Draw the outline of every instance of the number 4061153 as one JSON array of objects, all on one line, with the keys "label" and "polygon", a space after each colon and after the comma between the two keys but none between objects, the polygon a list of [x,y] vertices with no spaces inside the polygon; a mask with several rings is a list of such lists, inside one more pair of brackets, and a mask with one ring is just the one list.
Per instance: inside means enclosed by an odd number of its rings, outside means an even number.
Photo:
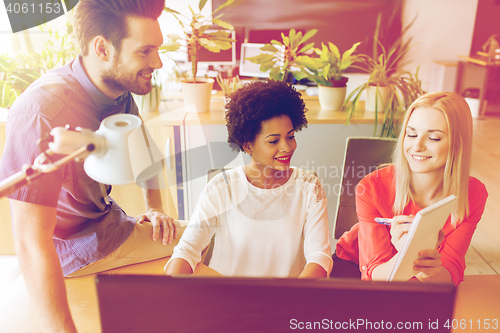
[{"label": "number 4061153", "polygon": [[12,13],[18,14],[21,13],[26,14],[30,13],[34,14],[38,13],[43,14],[43,13],[48,14],[54,13],[57,14],[62,13],[63,9],[62,8],[61,3],[41,3],[37,4],[31,3],[32,4],[26,3],[21,3],[17,2],[15,3],[9,3],[6,8],[7,13],[11,14]]},{"label": "number 4061153", "polygon": [[488,329],[497,330],[499,327],[498,323],[498,319],[478,319],[480,320],[452,319],[453,320],[448,319],[443,326],[448,329],[452,328],[452,329],[456,330],[463,329]]}]

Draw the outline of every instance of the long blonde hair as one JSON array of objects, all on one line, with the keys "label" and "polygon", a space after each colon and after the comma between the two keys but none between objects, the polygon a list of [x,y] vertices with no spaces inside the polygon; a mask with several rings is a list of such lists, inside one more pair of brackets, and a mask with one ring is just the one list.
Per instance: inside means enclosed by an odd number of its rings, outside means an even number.
[{"label": "long blonde hair", "polygon": [[406,134],[406,128],[413,111],[418,108],[433,108],[442,111],[445,116],[448,128],[449,149],[443,177],[443,194],[447,196],[452,194],[458,197],[458,203],[451,215],[453,225],[456,226],[468,216],[469,212],[468,189],[471,162],[472,140],[472,118],[469,106],[463,97],[457,93],[445,92],[428,93],[414,101],[407,111],[393,156],[393,162],[395,170],[395,185],[396,193],[393,211],[400,215],[411,199],[410,168],[405,156],[403,144]]}]

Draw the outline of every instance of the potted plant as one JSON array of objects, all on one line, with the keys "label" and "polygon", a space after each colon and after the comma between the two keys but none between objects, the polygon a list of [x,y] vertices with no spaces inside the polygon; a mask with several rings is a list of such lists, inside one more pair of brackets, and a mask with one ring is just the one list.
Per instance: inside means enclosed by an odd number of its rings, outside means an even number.
[{"label": "potted plant", "polygon": [[407,54],[410,48],[411,37],[407,42],[403,43],[402,38],[404,34],[412,24],[413,22],[406,27],[388,50],[382,45],[376,36],[374,36],[376,44],[374,49],[380,49],[380,53],[375,53],[373,57],[366,55],[359,55],[360,61],[364,66],[358,67],[366,71],[369,75],[368,81],[355,89],[346,99],[343,107],[346,111],[347,119],[346,124],[350,123],[351,118],[357,110],[362,93],[366,90],[366,95],[365,110],[375,112],[375,123],[374,136],[377,132],[378,112],[382,114],[384,121],[381,136],[394,137],[398,136],[397,129],[397,124],[400,118],[415,99],[426,93],[421,89],[421,82],[418,78],[418,67],[416,73],[411,73],[400,68],[409,61],[401,61]]},{"label": "potted plant", "polygon": [[226,105],[229,103],[230,99],[230,95],[243,86],[238,76],[231,78],[226,79],[222,78],[222,76],[220,72],[219,74],[216,78],[218,83],[222,90],[224,95],[224,109],[226,109]]},{"label": "potted plant", "polygon": [[317,83],[319,91],[319,101],[322,109],[329,110],[341,110],[343,104],[345,99],[348,77],[343,76],[345,70],[351,66],[354,62],[359,60],[359,57],[353,54],[358,46],[361,42],[354,43],[352,47],[341,55],[337,46],[328,41],[328,46],[322,43],[322,49],[313,48],[314,54],[320,57],[309,56],[305,55],[297,57],[296,63],[302,71],[293,75],[298,79],[306,78]]},{"label": "potted plant", "polygon": [[317,33],[317,29],[312,29],[303,35],[302,32],[291,29],[286,37],[282,32],[282,42],[274,40],[264,45],[260,50],[265,52],[256,56],[246,58],[247,60],[260,65],[260,71],[265,72],[270,70],[269,79],[286,81],[287,77],[290,72],[295,76],[296,74],[300,77],[304,77],[297,71],[292,71],[292,66],[296,66],[296,61],[298,57],[303,56],[314,47],[314,43],[304,44],[307,41]]},{"label": "potted plant", "polygon": [[190,18],[172,9],[165,7],[165,11],[172,14],[177,20],[183,29],[185,35],[184,39],[185,43],[184,47],[179,41],[181,38],[175,34],[168,35],[168,42],[160,48],[163,52],[176,51],[182,47],[187,48],[187,52],[191,63],[191,78],[186,75],[181,79],[181,87],[184,100],[186,107],[193,105],[196,108],[188,108],[187,111],[198,112],[204,112],[209,111],[211,92],[213,86],[214,80],[210,78],[206,79],[197,77],[198,69],[198,51],[201,46],[212,52],[218,53],[222,50],[227,50],[231,48],[235,40],[231,38],[229,32],[222,30],[207,32],[207,29],[211,28],[215,25],[227,30],[235,30],[232,25],[219,19],[224,15],[213,16],[223,8],[228,6],[235,2],[235,0],[228,0],[221,5],[208,16],[201,15],[202,10],[206,4],[207,0],[200,0],[198,8],[200,12],[196,12],[189,6],[190,10],[192,14]]}]

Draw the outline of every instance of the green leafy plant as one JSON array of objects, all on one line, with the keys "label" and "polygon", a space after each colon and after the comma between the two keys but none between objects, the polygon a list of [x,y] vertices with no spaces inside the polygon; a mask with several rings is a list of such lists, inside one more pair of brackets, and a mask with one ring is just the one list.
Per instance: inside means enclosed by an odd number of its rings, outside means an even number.
[{"label": "green leafy plant", "polygon": [[19,53],[12,57],[6,54],[0,55],[0,107],[5,108],[10,107],[20,94],[34,81],[41,76],[42,68],[40,67],[41,63],[41,59],[40,56],[34,53]]},{"label": "green leafy plant", "polygon": [[[359,55],[361,63],[365,65],[360,67],[369,74],[368,81],[355,89],[346,99],[343,107],[346,111],[347,119],[346,124],[349,124],[352,117],[357,111],[362,92],[367,90],[371,86],[376,86],[376,108],[383,106],[383,125],[381,136],[394,137],[398,136],[397,125],[400,119],[404,114],[406,110],[416,98],[426,93],[421,87],[421,82],[418,77],[418,69],[413,73],[400,69],[410,61],[403,60],[410,50],[411,37],[403,43],[403,36],[415,20],[413,20],[408,26],[404,28],[398,37],[388,50],[380,42],[376,33],[374,37],[377,47],[372,58],[367,55]],[[389,87],[390,91],[387,101],[384,103],[379,97],[379,92],[382,87]],[[375,123],[374,136],[377,132],[378,114],[375,111]]]},{"label": "green leafy plant", "polygon": [[286,37],[282,32],[282,42],[274,40],[264,45],[260,50],[265,52],[253,57],[246,58],[247,60],[260,65],[260,71],[265,72],[270,70],[269,77],[274,80],[279,80],[283,81],[287,79],[289,71],[298,79],[305,77],[300,71],[293,71],[291,66],[295,66],[298,57],[303,56],[314,47],[314,43],[303,44],[306,42],[317,33],[317,29],[313,29],[307,32],[303,36],[302,32],[291,29]]},{"label": "green leafy plant", "polygon": [[[60,34],[49,29],[48,31],[50,38],[45,45],[45,47],[40,54],[31,52],[27,53],[21,52],[13,56],[5,55],[0,55],[0,107],[5,108],[10,107],[20,94],[32,83],[44,73],[56,67],[64,65],[78,55],[78,48],[72,39],[73,29],[71,24],[67,23],[65,33]],[[41,25],[40,28],[43,32],[46,25]]]},{"label": "green leafy plant", "polygon": [[352,45],[352,47],[341,55],[337,46],[330,42],[328,42],[328,46],[322,43],[322,49],[312,48],[316,57],[307,55],[298,56],[295,63],[300,67],[302,76],[298,73],[294,74],[295,78],[306,78],[309,80],[313,81],[319,85],[328,86],[334,85],[333,81],[343,81],[343,74],[353,63],[360,60],[359,56],[353,54],[361,42],[358,42]]},{"label": "green leafy plant", "polygon": [[[43,64],[43,69],[47,71],[56,67],[59,67],[64,65],[78,56],[79,52],[79,48],[75,42],[74,31],[73,27],[70,23],[66,23],[66,30],[64,33],[54,32],[49,28],[48,31],[50,38],[45,45],[45,47],[40,54]],[[43,33],[46,28],[45,24],[39,26]]]},{"label": "green leafy plant", "polygon": [[[208,16],[201,15],[201,11],[205,7],[207,0],[200,0],[199,5],[199,12],[194,12],[190,5],[189,8],[192,14],[190,18],[183,15],[175,10],[165,7],[165,11],[172,14],[180,24],[184,31],[187,50],[192,66],[192,71],[193,80],[195,83],[198,70],[198,49],[202,47],[214,53],[218,53],[222,50],[227,50],[231,48],[232,44],[235,40],[231,38],[229,32],[222,30],[207,32],[207,30],[215,25],[228,30],[235,30],[232,25],[220,19],[224,14],[214,15],[222,9],[234,3],[236,0],[228,0],[221,5]],[[182,47],[181,43],[179,42],[182,38],[175,34],[169,34],[167,42],[160,49],[165,52],[169,52],[176,51]]]},{"label": "green leafy plant", "polygon": [[220,72],[216,79],[223,92],[225,96],[228,96],[243,86],[238,76],[232,78],[226,79],[222,78],[222,76]]}]

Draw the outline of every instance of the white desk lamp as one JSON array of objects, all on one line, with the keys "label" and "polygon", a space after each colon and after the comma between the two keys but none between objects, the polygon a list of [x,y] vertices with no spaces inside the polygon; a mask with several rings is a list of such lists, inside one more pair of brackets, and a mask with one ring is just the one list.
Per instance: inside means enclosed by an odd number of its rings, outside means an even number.
[{"label": "white desk lamp", "polygon": [[[102,121],[99,129],[94,132],[88,129],[77,128],[76,132],[60,126],[51,130],[50,134],[53,138],[53,142],[49,142],[49,149],[38,156],[32,166],[24,165],[21,171],[0,182],[0,197],[5,196],[27,184],[39,176],[56,170],[61,166],[73,160],[80,161],[84,159],[84,170],[91,178],[100,183],[111,185],[121,185],[133,183],[140,183],[148,180],[157,175],[162,169],[162,161],[164,157],[151,138],[146,128],[139,117],[128,114],[118,114],[107,117]],[[61,154],[68,155],[52,163],[50,157],[54,154]]]}]

